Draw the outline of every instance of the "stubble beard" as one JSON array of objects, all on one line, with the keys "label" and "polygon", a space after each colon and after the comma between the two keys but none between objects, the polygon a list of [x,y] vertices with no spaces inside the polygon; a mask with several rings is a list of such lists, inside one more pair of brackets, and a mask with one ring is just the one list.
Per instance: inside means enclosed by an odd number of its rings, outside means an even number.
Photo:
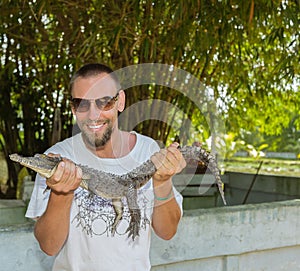
[{"label": "stubble beard", "polygon": [[97,136],[97,134],[94,134],[88,133],[83,130],[82,131],[82,136],[85,143],[86,141],[86,144],[93,148],[99,148],[104,147],[111,138],[112,133],[113,131],[113,127],[111,123],[108,123],[108,125],[106,129],[102,135],[101,136]]}]

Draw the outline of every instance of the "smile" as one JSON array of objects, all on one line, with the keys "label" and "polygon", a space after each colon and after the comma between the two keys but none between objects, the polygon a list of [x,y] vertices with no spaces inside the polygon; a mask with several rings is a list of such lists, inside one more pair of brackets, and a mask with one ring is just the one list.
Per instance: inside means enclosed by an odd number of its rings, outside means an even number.
[{"label": "smile", "polygon": [[86,123],[86,127],[90,130],[94,132],[99,131],[101,131],[108,123],[107,121],[104,121],[100,122],[92,122]]},{"label": "smile", "polygon": [[99,129],[105,125],[103,124],[99,124],[101,125],[89,125],[88,127],[91,129]]}]

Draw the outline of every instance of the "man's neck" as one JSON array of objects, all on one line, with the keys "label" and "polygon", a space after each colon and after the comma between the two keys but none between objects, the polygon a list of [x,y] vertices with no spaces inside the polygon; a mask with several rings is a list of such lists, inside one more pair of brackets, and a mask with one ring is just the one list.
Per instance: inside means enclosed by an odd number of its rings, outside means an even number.
[{"label": "man's neck", "polygon": [[120,130],[116,130],[112,135],[111,138],[104,146],[96,148],[92,148],[91,146],[86,145],[89,150],[97,156],[101,158],[119,158],[128,155],[135,145],[136,141],[136,137],[133,133],[125,132]]}]

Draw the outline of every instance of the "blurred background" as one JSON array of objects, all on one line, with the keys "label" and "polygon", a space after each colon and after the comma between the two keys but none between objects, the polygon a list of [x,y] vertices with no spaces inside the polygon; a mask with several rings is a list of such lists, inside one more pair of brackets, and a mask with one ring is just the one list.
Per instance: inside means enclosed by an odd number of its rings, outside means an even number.
[{"label": "blurred background", "polygon": [[[71,76],[81,65],[91,62],[100,62],[109,65],[115,70],[136,64],[151,63],[166,64],[181,69],[194,76],[201,82],[215,102],[215,108],[207,106],[205,110],[201,109],[190,99],[175,89],[159,85],[135,86],[127,91],[127,106],[149,99],[164,100],[179,109],[161,113],[166,116],[165,121],[148,119],[136,125],[135,130],[166,144],[176,139],[183,145],[199,142],[209,150],[215,145],[224,160],[221,166],[222,170],[244,170],[256,172],[259,159],[269,159],[267,168],[261,168],[269,172],[291,170],[293,175],[298,174],[300,149],[299,36],[299,0],[274,1],[270,0],[250,1],[228,0],[180,0],[176,1],[114,0],[80,0],[55,1],[41,0],[0,0],[0,66],[0,181],[1,185],[0,198],[17,198],[18,183],[27,172],[20,173],[20,167],[9,160],[8,155],[15,152],[26,155],[43,152],[54,143],[72,135],[74,123],[69,104],[68,84]],[[213,115],[217,112],[225,128],[224,133],[214,137],[211,130]]]}]

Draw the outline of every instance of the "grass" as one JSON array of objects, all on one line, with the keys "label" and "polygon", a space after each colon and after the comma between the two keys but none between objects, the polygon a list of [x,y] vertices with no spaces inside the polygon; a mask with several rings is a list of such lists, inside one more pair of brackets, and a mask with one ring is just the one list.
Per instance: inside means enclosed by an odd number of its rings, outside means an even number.
[{"label": "grass", "polygon": [[235,157],[223,162],[222,167],[227,171],[241,172],[248,173],[256,173],[258,168],[261,161],[263,162],[261,167],[258,174],[276,175],[289,176],[293,176],[300,177],[300,160],[287,160],[283,159],[263,158],[255,159],[247,157]]}]

